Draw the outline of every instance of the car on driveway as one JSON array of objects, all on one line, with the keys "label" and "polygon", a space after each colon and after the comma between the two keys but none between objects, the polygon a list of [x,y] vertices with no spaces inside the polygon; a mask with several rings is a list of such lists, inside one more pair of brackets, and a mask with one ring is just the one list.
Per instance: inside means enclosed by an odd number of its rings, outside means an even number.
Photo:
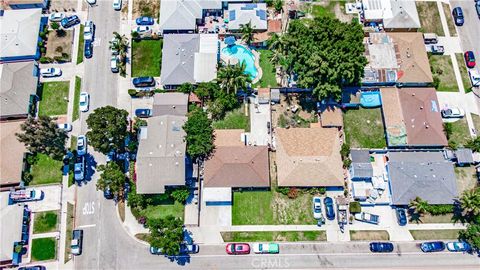
[{"label": "car on driveway", "polygon": [[84,47],[84,56],[87,58],[91,58],[93,55],[93,44],[91,40],[85,40]]},{"label": "car on driveway", "polygon": [[151,116],[152,116],[152,110],[148,109],[136,109],[135,111],[135,115],[140,118],[147,118]]},{"label": "car on driveway", "polygon": [[80,94],[79,109],[83,112],[87,112],[89,109],[89,94],[85,92],[83,92]]},{"label": "car on driveway", "polygon": [[392,243],[388,242],[373,242],[369,244],[370,250],[372,252],[377,252],[381,253],[386,252],[391,252],[394,250],[394,246]]},{"label": "car on driveway", "polygon": [[152,246],[149,249],[150,253],[153,255],[164,255],[164,254],[161,248],[157,248]]},{"label": "car on driveway", "polygon": [[275,243],[254,243],[252,246],[253,252],[262,254],[263,253],[275,254],[279,253],[279,244]]},{"label": "car on driveway", "polygon": [[51,13],[49,17],[49,20],[53,22],[58,22],[62,21],[65,17],[65,14],[60,12],[53,12],[55,13]]},{"label": "car on driveway", "polygon": [[330,220],[334,220],[335,218],[335,213],[333,199],[329,197],[325,197],[327,198],[324,198],[324,202],[326,214],[327,219]]},{"label": "car on driveway", "polygon": [[464,53],[464,57],[466,65],[469,68],[474,68],[476,64],[476,63],[473,51],[467,51]]},{"label": "car on driveway", "polygon": [[83,230],[76,229],[78,230],[73,230],[72,234],[71,247],[71,253],[74,255],[81,255],[82,251],[83,237]]},{"label": "car on driveway", "polygon": [[134,87],[151,87],[155,86],[156,83],[154,78],[152,77],[137,77],[132,80]]},{"label": "car on driveway", "polygon": [[122,0],[113,0],[113,6],[114,10],[121,10],[122,6]]},{"label": "car on driveway", "polygon": [[457,26],[462,26],[464,23],[464,18],[463,9],[462,11],[461,7],[455,7],[452,12],[452,13],[454,20],[454,21]]},{"label": "car on driveway", "polygon": [[87,151],[87,139],[85,135],[79,135],[77,139],[77,155],[80,156],[86,155]]},{"label": "car on driveway", "polygon": [[315,219],[321,219],[323,217],[322,213],[321,198],[319,197],[313,197],[313,215]]},{"label": "car on driveway", "polygon": [[441,241],[433,241],[431,242],[427,242],[421,243],[420,248],[423,252],[439,252],[445,250],[445,243]]},{"label": "car on driveway", "polygon": [[41,76],[46,78],[49,77],[57,77],[62,75],[62,72],[60,68],[44,68],[40,69],[40,74]]},{"label": "car on driveway", "polygon": [[456,241],[454,242],[448,242],[446,245],[446,247],[449,251],[454,252],[467,252],[471,250],[471,246],[468,243],[464,242]]},{"label": "car on driveway", "polygon": [[63,123],[61,124],[57,124],[57,128],[64,130],[65,132],[69,132],[72,131],[72,125],[68,123]]},{"label": "car on driveway", "polygon": [[230,243],[226,245],[226,250],[227,254],[232,255],[236,255],[249,254],[250,252],[250,248],[249,244],[245,243]]},{"label": "car on driveway", "polygon": [[454,107],[450,108],[442,109],[441,112],[442,118],[461,118],[465,116],[465,112],[461,109],[456,107]]},{"label": "car on driveway", "polygon": [[136,32],[140,34],[141,35],[148,34],[152,32],[152,30],[149,26],[141,25],[136,28]]},{"label": "car on driveway", "polygon": [[396,211],[397,220],[399,225],[401,226],[405,226],[407,223],[407,218],[405,209],[401,208],[397,208]]},{"label": "car on driveway", "polygon": [[78,16],[77,15],[73,15],[73,16],[66,17],[61,20],[61,26],[64,28],[69,28],[75,25],[80,23],[80,20]]},{"label": "car on driveway", "polygon": [[143,16],[136,19],[136,24],[139,25],[153,25],[154,23],[154,19],[151,17],[145,16]]},{"label": "car on driveway", "polygon": [[476,87],[480,87],[480,74],[477,70],[473,69],[469,69],[468,72],[472,86]]},{"label": "car on driveway", "polygon": [[95,30],[95,26],[93,22],[91,21],[85,21],[84,26],[84,40],[94,40]]}]

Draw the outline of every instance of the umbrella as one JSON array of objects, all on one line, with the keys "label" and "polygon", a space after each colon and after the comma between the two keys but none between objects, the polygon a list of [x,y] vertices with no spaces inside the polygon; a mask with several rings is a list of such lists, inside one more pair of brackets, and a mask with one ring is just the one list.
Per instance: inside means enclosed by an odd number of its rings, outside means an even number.
[{"label": "umbrella", "polygon": [[226,37],[224,41],[226,45],[227,44],[229,46],[234,45],[236,41],[235,37],[233,36],[230,36]]}]

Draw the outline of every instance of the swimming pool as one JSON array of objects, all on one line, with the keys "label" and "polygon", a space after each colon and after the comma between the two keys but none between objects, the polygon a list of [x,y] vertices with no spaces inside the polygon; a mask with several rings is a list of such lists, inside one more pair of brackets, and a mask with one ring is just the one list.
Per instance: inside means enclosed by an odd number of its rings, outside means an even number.
[{"label": "swimming pool", "polygon": [[360,102],[361,106],[365,108],[373,108],[378,107],[382,105],[381,100],[380,92],[378,91],[371,91],[367,92],[363,92],[361,93]]},{"label": "swimming pool", "polygon": [[255,66],[255,57],[252,52],[248,49],[242,46],[238,45],[234,45],[232,46],[226,46],[226,47],[222,49],[222,53],[226,55],[227,56],[236,58],[239,62],[240,63],[244,62],[246,67],[245,68],[245,73],[249,75],[251,75],[250,76],[252,80],[256,78],[258,73],[257,69]]}]

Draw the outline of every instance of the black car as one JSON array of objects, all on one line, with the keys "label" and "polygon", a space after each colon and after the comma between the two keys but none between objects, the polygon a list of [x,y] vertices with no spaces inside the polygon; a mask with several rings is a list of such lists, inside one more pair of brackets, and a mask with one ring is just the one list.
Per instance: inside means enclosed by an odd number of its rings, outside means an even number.
[{"label": "black car", "polygon": [[333,203],[333,199],[329,197],[325,197],[327,198],[324,198],[324,202],[326,211],[326,216],[328,220],[334,220],[335,218],[335,213]]},{"label": "black car", "polygon": [[370,247],[370,251],[373,252],[391,252],[394,250],[394,246],[392,243],[386,242],[373,242],[369,245]]},{"label": "black car", "polygon": [[454,16],[454,21],[457,26],[462,26],[464,23],[464,18],[463,9],[462,11],[461,7],[455,7],[452,12],[453,18]]},{"label": "black car", "polygon": [[439,252],[445,250],[445,243],[441,241],[434,241],[432,242],[426,242],[422,243],[420,247],[423,252]]},{"label": "black car", "polygon": [[18,268],[18,270],[45,270],[46,268],[45,266],[37,265],[33,266],[27,266]]},{"label": "black car", "polygon": [[78,16],[77,15],[73,15],[65,18],[61,20],[61,26],[64,28],[68,28],[80,23],[80,20]]},{"label": "black car", "polygon": [[72,234],[71,247],[70,245],[71,251],[71,253],[74,255],[81,255],[82,251],[83,243],[83,230],[76,229],[78,230],[73,230]]},{"label": "black car", "polygon": [[396,210],[396,214],[399,226],[405,226],[407,224],[407,220],[406,213],[405,209],[401,208],[397,208]]},{"label": "black car", "polygon": [[92,40],[86,40],[84,46],[85,46],[84,49],[84,54],[86,58],[91,58],[93,54],[93,45],[91,41]]},{"label": "black car", "polygon": [[150,87],[155,86],[155,81],[153,77],[138,77],[133,79],[133,85],[136,87]]},{"label": "black car", "polygon": [[135,111],[135,115],[140,118],[147,118],[151,116],[152,116],[152,110],[148,109],[136,109]]}]

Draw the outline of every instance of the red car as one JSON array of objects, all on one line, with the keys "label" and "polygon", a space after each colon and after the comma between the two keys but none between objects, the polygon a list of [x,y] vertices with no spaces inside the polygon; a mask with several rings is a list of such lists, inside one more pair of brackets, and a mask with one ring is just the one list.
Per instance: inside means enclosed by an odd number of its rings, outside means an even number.
[{"label": "red car", "polygon": [[475,64],[475,60],[474,53],[471,51],[466,51],[464,54],[465,61],[468,68],[474,68],[476,63]]},{"label": "red car", "polygon": [[226,245],[226,250],[227,254],[233,255],[248,254],[250,253],[250,248],[249,244],[245,243],[230,243]]}]

